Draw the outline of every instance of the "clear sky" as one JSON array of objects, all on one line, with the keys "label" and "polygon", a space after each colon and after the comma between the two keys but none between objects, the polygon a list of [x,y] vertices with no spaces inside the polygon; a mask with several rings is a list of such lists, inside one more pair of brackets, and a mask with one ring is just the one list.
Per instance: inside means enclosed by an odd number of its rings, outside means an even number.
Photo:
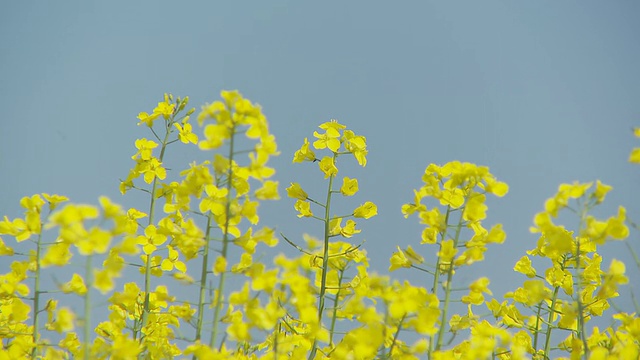
[{"label": "clear sky", "polygon": [[[146,209],[148,205],[120,195],[118,185],[133,164],[134,139],[152,135],[136,125],[138,112],[152,110],[165,92],[190,97],[194,107],[216,100],[221,89],[236,89],[262,106],[283,155],[272,162],[283,198],[279,203],[261,205],[262,224],[276,226],[295,240],[304,232],[321,235],[320,224],[298,219],[284,189],[292,180],[306,186],[322,176],[314,165],[290,164],[294,152],[319,124],[334,118],[367,138],[370,151],[368,167],[359,170],[355,163],[341,168],[341,174],[359,178],[361,193],[342,203],[352,208],[369,199],[379,205],[379,216],[361,224],[363,238],[374,268],[385,273],[395,246],[418,245],[421,228],[416,218],[403,219],[399,207],[410,200],[427,164],[461,160],[489,166],[493,174],[511,186],[507,197],[490,201],[487,224],[503,223],[508,242],[488,250],[486,262],[473,269],[490,277],[497,297],[525,280],[511,270],[516,260],[535,245],[536,236],[527,232],[533,217],[562,182],[601,180],[614,187],[598,216],[614,215],[619,204],[627,207],[629,216],[640,221],[640,168],[626,162],[631,149],[640,142],[632,137],[631,128],[640,125],[640,21],[640,1],[411,1],[391,3],[387,1],[317,2],[283,1],[225,2],[201,1],[179,2],[172,1],[46,2],[4,3],[0,23],[0,215],[20,216],[19,198],[44,191],[69,196],[73,201],[97,204],[98,195],[108,195],[113,201]],[[612,256],[625,260],[635,279],[639,277],[622,243],[604,248],[606,267]],[[171,166],[179,171],[194,159],[194,153],[181,152],[179,144]],[[402,270],[395,275],[420,283],[419,274]],[[283,241],[277,250],[293,254]],[[632,232],[636,249],[640,249],[637,232]],[[466,275],[470,282],[478,273]]]}]

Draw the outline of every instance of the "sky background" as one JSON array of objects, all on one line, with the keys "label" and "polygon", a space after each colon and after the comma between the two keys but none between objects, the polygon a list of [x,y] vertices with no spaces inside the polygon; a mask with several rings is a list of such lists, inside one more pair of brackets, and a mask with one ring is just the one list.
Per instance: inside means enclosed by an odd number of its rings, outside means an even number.
[{"label": "sky background", "polygon": [[[361,170],[355,162],[342,162],[339,174],[359,178],[360,192],[356,197],[339,201],[347,210],[369,199],[379,206],[379,216],[359,224],[363,231],[353,242],[364,240],[374,270],[385,273],[395,247],[411,245],[426,254],[436,250],[418,246],[422,227],[415,217],[405,220],[400,212],[401,205],[411,201],[426,166],[457,160],[489,166],[492,173],[511,186],[506,198],[490,198],[487,225],[502,223],[508,236],[505,245],[489,247],[485,261],[460,279],[468,283],[482,274],[492,279],[491,287],[497,297],[521,284],[525,277],[511,270],[518,258],[535,246],[537,236],[528,232],[534,216],[562,182],[601,180],[614,188],[596,214],[603,218],[616,214],[618,205],[626,206],[630,217],[640,221],[639,167],[627,163],[630,150],[640,142],[632,136],[631,127],[640,126],[640,44],[639,1],[490,1],[475,2],[398,1],[394,7],[385,1],[324,2],[320,3],[291,1],[235,2],[112,1],[106,2],[69,1],[65,2],[13,2],[5,4],[0,19],[0,215],[21,216],[20,197],[43,192],[67,195],[74,202],[97,204],[99,195],[146,211],[148,202],[139,197],[122,197],[118,190],[119,180],[129,173],[135,138],[152,137],[146,128],[136,126],[139,111],[151,112],[165,92],[190,97],[193,108],[218,99],[220,90],[235,89],[262,106],[283,155],[269,162],[277,171],[282,201],[260,205],[262,224],[274,226],[295,240],[304,232],[321,236],[320,223],[299,219],[284,189],[294,180],[312,195],[323,196],[326,186],[315,187],[321,175],[315,164],[291,164],[292,155],[319,125],[334,118],[368,139],[368,165]],[[178,143],[170,148],[170,167],[179,171],[203,155]],[[604,247],[604,268],[614,256],[625,261],[633,283],[639,276],[622,242]],[[421,284],[420,273],[402,270],[393,275]],[[294,254],[282,241],[276,251]],[[633,246],[639,250],[638,233],[632,231]],[[571,217],[567,228],[578,223]]]}]

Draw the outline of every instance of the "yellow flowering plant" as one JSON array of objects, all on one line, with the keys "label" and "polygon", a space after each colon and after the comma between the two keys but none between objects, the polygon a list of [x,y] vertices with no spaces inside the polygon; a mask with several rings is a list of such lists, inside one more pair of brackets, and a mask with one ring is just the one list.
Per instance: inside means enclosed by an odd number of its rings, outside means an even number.
[{"label": "yellow flowering plant", "polygon": [[[610,315],[620,288],[629,282],[623,261],[604,258],[598,251],[610,241],[623,241],[629,237],[629,225],[638,230],[623,207],[606,219],[592,215],[613,188],[600,182],[563,184],[535,217],[530,231],[539,235],[537,243],[515,263],[513,270],[524,276],[522,284],[498,298],[490,290],[491,279],[480,275],[469,281],[459,275],[483,260],[487,251],[507,241],[502,224],[487,225],[488,196],[504,197],[510,189],[485,167],[457,161],[427,166],[411,201],[399,209],[405,217],[416,216],[424,228],[411,243],[397,245],[388,269],[396,278],[371,271],[361,225],[379,214],[373,201],[351,204],[348,199],[359,192],[360,181],[347,175],[350,165],[367,166],[368,140],[334,119],[321,124],[293,155],[293,161],[320,173],[327,191],[320,193],[293,181],[285,190],[297,217],[319,225],[299,238],[260,224],[259,203],[280,198],[278,185],[268,161],[280,151],[260,106],[243,97],[238,91],[221,91],[221,99],[203,106],[195,118],[201,131],[194,131],[188,99],[166,94],[151,112],[139,112],[138,125],[146,127],[151,135],[134,141],[133,167],[119,185],[122,195],[136,192],[149,200],[144,209],[124,208],[102,195],[96,205],[71,203],[64,195],[38,194],[22,198],[23,217],[0,219],[0,256],[12,257],[6,273],[0,275],[0,359],[463,359],[611,359],[635,359],[640,355],[640,319],[636,313],[617,308],[605,330],[591,324]],[[170,146],[178,143],[207,157],[176,172],[166,162]],[[271,263],[261,261],[258,247],[279,245],[297,250],[297,256],[276,255]],[[557,224],[563,213],[574,213],[579,221],[576,229]],[[421,285],[397,277],[403,269],[418,272]],[[638,149],[632,150],[629,162],[640,163]],[[107,312],[97,312],[94,304],[106,304]],[[640,268],[633,246],[626,243]]]}]

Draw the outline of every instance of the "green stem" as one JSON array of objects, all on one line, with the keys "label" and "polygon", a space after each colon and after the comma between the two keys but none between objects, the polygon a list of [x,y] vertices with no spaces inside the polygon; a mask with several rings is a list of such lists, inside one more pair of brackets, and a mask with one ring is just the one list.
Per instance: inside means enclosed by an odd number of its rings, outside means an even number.
[{"label": "green stem", "polygon": [[39,326],[40,308],[40,296],[41,292],[40,289],[41,275],[40,262],[42,247],[42,236],[41,231],[38,235],[36,251],[36,263],[34,291],[33,306],[34,319],[33,326],[33,337],[34,347],[31,355],[34,359],[38,353],[38,344],[40,335],[39,332],[40,324]]},{"label": "green stem", "polygon": [[[440,327],[438,332],[438,336],[436,346],[436,351],[441,349],[444,336],[445,324],[447,317],[448,309],[451,299],[451,293],[454,264],[455,257],[451,259],[451,260],[449,265],[447,269],[447,280],[444,291],[445,293],[445,299],[443,307],[442,312],[440,323]],[[458,223],[456,227],[456,231],[454,239],[454,247],[457,247],[462,227],[463,218],[461,213]],[[446,214],[449,215],[449,207]],[[438,263],[441,261],[438,257]]]},{"label": "green stem", "polygon": [[338,284],[338,289],[335,296],[333,303],[333,312],[331,320],[330,337],[330,346],[333,346],[333,339],[335,331],[335,326],[337,318],[337,313],[338,305],[341,289],[342,282],[344,275],[344,270],[341,270],[339,275]]},{"label": "green stem", "polygon": [[555,287],[551,303],[547,321],[547,327],[545,343],[544,351],[544,355],[549,359],[549,350],[552,328],[553,330],[553,319],[555,312],[555,305],[557,300],[558,294],[560,287]]},{"label": "green stem", "polygon": [[89,359],[90,343],[90,332],[92,328],[90,323],[91,309],[91,297],[90,295],[93,284],[92,263],[92,255],[90,254],[86,256],[85,271],[85,278],[86,286],[87,290],[84,296],[84,321],[83,326],[84,336],[84,340],[83,344],[84,348],[84,359]]},{"label": "green stem", "polygon": [[[384,301],[384,307],[385,311],[384,318],[382,339],[386,340],[387,336],[388,326],[385,325],[390,323],[389,304],[387,301]],[[379,358],[384,360],[385,356],[384,352],[385,348],[385,341],[383,341],[378,350]]]},{"label": "green stem", "polygon": [[[233,165],[234,149],[236,129],[234,124],[231,130],[230,142],[228,160],[229,158],[229,166],[227,180],[227,194],[225,212],[225,222],[223,232],[223,245],[221,256],[226,259],[228,250],[229,238],[228,228],[231,216],[230,212],[233,176]],[[222,272],[219,277],[219,281],[217,289],[217,296],[215,296],[215,305],[213,323],[213,328],[209,344],[213,348],[219,331],[219,326],[222,304],[223,293],[226,277],[226,272]]]},{"label": "green stem", "polygon": [[[576,264],[575,275],[577,279],[577,288],[575,292],[578,305],[578,336],[582,341],[584,353],[582,358],[588,359],[589,351],[585,331],[585,319],[584,314],[585,308],[581,298],[582,291],[583,287],[581,263],[580,238],[576,238],[577,245],[576,256]],[[581,206],[580,217],[579,233],[581,233],[586,223],[586,219],[588,210],[588,205]]]},{"label": "green stem", "polygon": [[538,344],[539,332],[539,328],[540,316],[542,309],[542,303],[538,303],[537,308],[536,316],[535,331],[534,335],[533,348],[537,349]]},{"label": "green stem", "polygon": [[[438,288],[440,273],[440,257],[437,257],[435,268],[434,279],[431,291],[434,295],[438,296]],[[445,231],[440,233],[441,241],[444,241],[446,236],[449,218],[451,211],[451,207],[447,205],[447,209],[445,217]],[[435,350],[434,347],[436,334],[431,335],[429,343],[429,358],[431,357],[431,353]],[[440,328],[444,327],[444,323],[441,322]]]},{"label": "green stem", "polygon": [[[439,282],[440,270],[440,258],[438,257],[436,262],[434,279],[432,289],[431,289],[433,294],[437,295],[437,291],[438,287],[437,286]],[[445,217],[445,223],[447,227],[448,225],[449,218],[451,211],[451,207],[449,206],[448,205]],[[445,231],[440,233],[441,237],[441,241],[444,241],[445,239],[446,234],[447,230],[445,228]]]},{"label": "green stem", "polygon": [[210,233],[212,217],[210,211],[207,220],[207,225],[205,239],[206,239],[203,256],[202,263],[200,286],[199,294],[198,309],[198,314],[195,339],[197,341],[201,339],[201,336],[203,324],[203,317],[205,301],[205,297],[206,283],[208,271],[208,264]]},{"label": "green stem", "polygon": [[407,315],[406,312],[400,320],[397,331],[395,332],[393,340],[391,345],[390,345],[387,357],[390,358],[391,358],[392,352],[395,345],[399,336],[399,334],[402,328],[402,325]]},{"label": "green stem", "polygon": [[[331,174],[329,180],[325,210],[324,227],[325,225],[324,234],[323,259],[321,282],[320,294],[318,302],[318,325],[322,327],[322,319],[325,303],[326,281],[328,270],[330,227],[330,206],[331,202],[333,181],[335,176]],[[317,350],[316,346],[317,342],[315,339],[308,359],[312,360],[315,356]],[[335,152],[332,158],[334,163],[337,156]]]},{"label": "green stem", "polygon": [[[144,294],[145,294],[140,331],[147,325],[150,309],[149,307],[150,303],[151,277],[151,254],[146,255]],[[151,194],[148,226],[154,223],[155,208],[157,185],[158,187],[158,178],[154,177]],[[161,153],[158,160],[162,164],[169,137],[171,130],[170,126],[166,126],[165,138],[162,142]],[[141,334],[140,339],[142,343],[144,337]],[[139,354],[143,357],[144,351]],[[172,122],[170,120],[167,124]]]}]

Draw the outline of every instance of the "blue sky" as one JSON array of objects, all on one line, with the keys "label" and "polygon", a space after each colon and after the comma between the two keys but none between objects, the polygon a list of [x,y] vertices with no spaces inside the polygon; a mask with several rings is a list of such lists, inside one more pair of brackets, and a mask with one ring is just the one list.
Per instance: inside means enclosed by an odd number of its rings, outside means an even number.
[{"label": "blue sky", "polygon": [[[293,153],[319,124],[334,118],[367,138],[370,151],[368,167],[359,170],[355,163],[341,168],[341,174],[359,177],[361,193],[343,203],[351,208],[369,199],[379,205],[379,216],[360,226],[374,269],[384,273],[395,246],[418,245],[421,228],[416,218],[403,219],[399,207],[410,200],[427,164],[461,160],[489,166],[493,174],[511,186],[507,197],[490,201],[487,224],[503,223],[508,242],[487,252],[487,261],[474,269],[490,277],[496,296],[522,283],[523,277],[510,270],[526,249],[534,248],[537,237],[527,231],[534,215],[563,182],[600,180],[615,187],[597,214],[603,218],[615,214],[618,205],[627,206],[629,216],[640,221],[639,192],[640,168],[627,163],[629,151],[640,143],[632,137],[631,128],[640,125],[640,51],[639,2],[564,1],[400,2],[395,6],[383,1],[325,2],[271,1],[257,2],[93,2],[73,1],[65,2],[12,2],[0,15],[0,170],[0,215],[20,216],[19,198],[41,192],[64,194],[76,202],[97,204],[98,195],[108,195],[113,201],[146,209],[147,203],[119,195],[118,180],[127,176],[136,138],[152,136],[136,124],[139,111],[151,111],[165,92],[190,97],[192,107],[216,100],[221,89],[237,89],[264,109],[283,155],[273,161],[283,200],[261,206],[262,222],[297,238],[304,232],[320,235],[320,224],[299,220],[284,190],[291,181],[315,185],[320,174],[314,166],[291,164]],[[622,243],[604,248],[607,266],[612,256],[626,261],[631,274],[639,275]],[[181,169],[194,159],[194,152],[182,152],[177,145],[172,167]],[[406,271],[397,275],[420,283],[417,273]],[[277,251],[292,252],[283,241]],[[639,249],[637,232],[632,232],[635,249]],[[468,282],[478,274],[466,274]]]}]

